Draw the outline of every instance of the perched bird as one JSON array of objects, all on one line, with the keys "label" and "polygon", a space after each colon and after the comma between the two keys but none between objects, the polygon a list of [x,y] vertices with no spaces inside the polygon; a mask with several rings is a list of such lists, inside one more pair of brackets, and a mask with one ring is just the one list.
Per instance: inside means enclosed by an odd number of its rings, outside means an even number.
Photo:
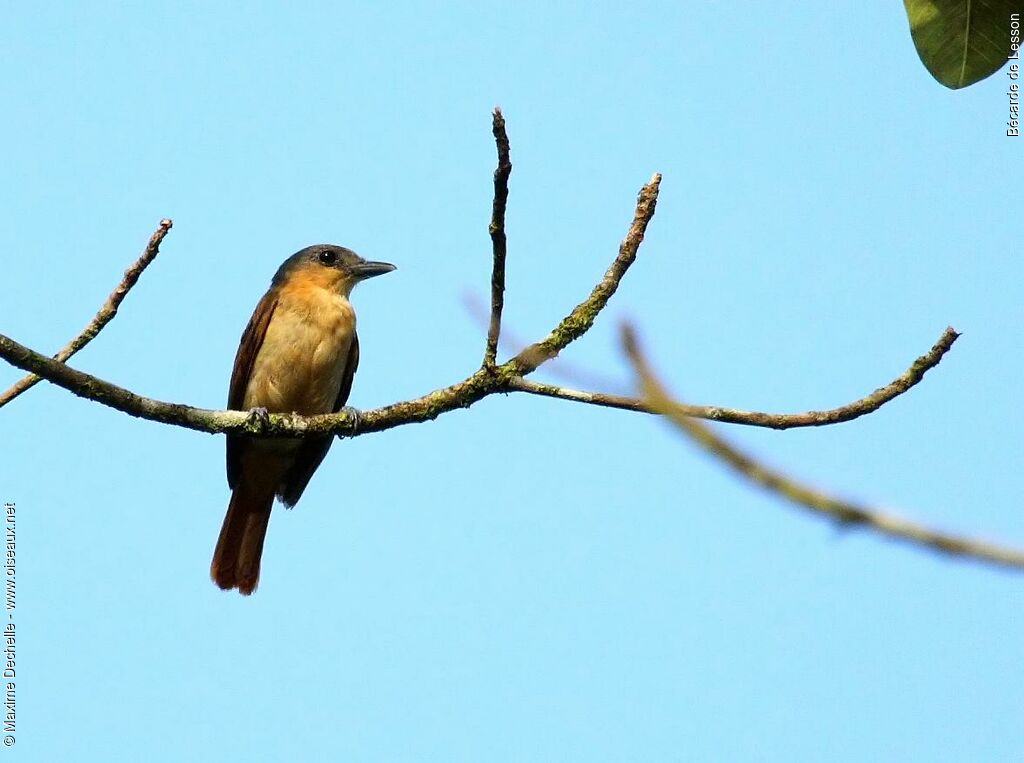
[{"label": "perched bird", "polygon": [[[228,409],[309,415],[337,412],[347,401],[359,359],[356,317],[348,298],[357,282],[396,270],[393,264],[365,260],[347,248],[333,245],[315,245],[295,253],[281,265],[243,332],[231,374]],[[289,508],[297,502],[331,445],[333,436],[298,439],[253,438],[230,433],[227,438],[227,476],[232,495],[212,559],[211,578],[223,590],[237,589],[247,596],[257,587],[264,541],[275,495]]]}]

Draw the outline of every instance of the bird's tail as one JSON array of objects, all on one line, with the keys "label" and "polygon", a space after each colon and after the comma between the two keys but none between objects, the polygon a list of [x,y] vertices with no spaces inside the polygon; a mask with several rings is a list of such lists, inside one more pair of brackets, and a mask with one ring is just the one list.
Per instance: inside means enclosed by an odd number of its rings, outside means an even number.
[{"label": "bird's tail", "polygon": [[244,595],[250,595],[257,587],[260,570],[260,562],[274,497],[273,491],[266,495],[247,488],[243,479],[234,489],[215,549],[211,566],[211,577],[218,587],[225,590],[236,588]]}]

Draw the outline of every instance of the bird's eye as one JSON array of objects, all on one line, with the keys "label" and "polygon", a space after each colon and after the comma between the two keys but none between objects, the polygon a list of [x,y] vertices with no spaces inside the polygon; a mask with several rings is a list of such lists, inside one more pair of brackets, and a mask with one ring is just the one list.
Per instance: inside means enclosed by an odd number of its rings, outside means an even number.
[{"label": "bird's eye", "polygon": [[336,252],[329,250],[324,250],[319,253],[318,258],[322,264],[331,266],[336,264],[338,260],[338,257]]}]

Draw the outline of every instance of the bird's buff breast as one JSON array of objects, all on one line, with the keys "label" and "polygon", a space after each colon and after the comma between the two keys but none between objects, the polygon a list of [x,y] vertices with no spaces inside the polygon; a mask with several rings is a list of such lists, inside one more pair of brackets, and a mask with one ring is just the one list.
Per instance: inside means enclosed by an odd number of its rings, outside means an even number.
[{"label": "bird's buff breast", "polygon": [[245,396],[245,408],[263,407],[272,412],[291,412],[308,415],[332,412],[345,371],[352,340],[355,333],[355,314],[348,300],[339,294],[314,286],[301,286],[282,292],[254,364]]}]

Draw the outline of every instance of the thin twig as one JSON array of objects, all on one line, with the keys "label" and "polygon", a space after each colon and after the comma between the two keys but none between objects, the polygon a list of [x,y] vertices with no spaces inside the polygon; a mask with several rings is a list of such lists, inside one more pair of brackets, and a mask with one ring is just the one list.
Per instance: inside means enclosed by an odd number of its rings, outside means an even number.
[{"label": "thin twig", "polygon": [[[830,425],[849,421],[873,412],[902,394],[921,381],[927,371],[936,367],[960,335],[949,326],[930,351],[917,359],[901,376],[865,397],[840,407],[828,410],[786,414],[749,411],[713,406],[679,404],[675,411],[684,416],[729,423],[779,429]],[[516,391],[607,407],[647,413],[657,413],[650,404],[641,399],[612,394],[580,391],[524,379],[512,379],[509,387]]]},{"label": "thin twig", "polygon": [[635,260],[638,249],[644,238],[647,227],[655,212],[661,179],[661,175],[656,173],[648,183],[639,192],[633,221],[625,239],[621,243],[618,255],[586,300],[575,307],[546,338],[525,348],[510,361],[517,375],[526,376],[548,360],[557,356],[566,346],[586,333],[592,326],[597,316],[617,289],[622,278]]},{"label": "thin twig", "polygon": [[642,413],[655,413],[648,404],[638,398],[608,393],[582,391],[543,382],[538,382],[528,379],[518,377],[511,380],[509,387],[513,391],[610,408]]},{"label": "thin twig", "polygon": [[[52,357],[56,360],[62,362],[66,361],[97,336],[100,331],[116,316],[119,306],[127,294],[137,282],[141,274],[158,254],[160,245],[174,224],[171,219],[163,219],[151,237],[139,259],[126,270],[121,281],[108,297],[104,304],[83,331]],[[41,381],[41,377],[30,373],[0,394],[0,408]]]},{"label": "thin twig", "polygon": [[508,196],[508,184],[512,167],[510,159],[510,146],[505,126],[505,121],[500,108],[495,108],[493,113],[492,130],[495,139],[498,157],[498,162],[494,174],[494,194],[489,232],[492,241],[493,261],[491,284],[491,311],[483,367],[491,368],[495,366],[504,299],[505,279],[505,265],[507,250],[507,242],[505,228],[505,221]]},{"label": "thin twig", "polygon": [[977,561],[1024,570],[1024,551],[937,531],[908,520],[814,490],[760,463],[742,452],[714,433],[710,427],[681,412],[685,407],[674,401],[652,372],[640,349],[633,331],[626,326],[623,331],[623,345],[640,380],[644,396],[654,410],[664,414],[684,433],[706,451],[726,464],[742,477],[812,512],[847,526],[866,527],[895,539],[946,554],[967,557]]}]

